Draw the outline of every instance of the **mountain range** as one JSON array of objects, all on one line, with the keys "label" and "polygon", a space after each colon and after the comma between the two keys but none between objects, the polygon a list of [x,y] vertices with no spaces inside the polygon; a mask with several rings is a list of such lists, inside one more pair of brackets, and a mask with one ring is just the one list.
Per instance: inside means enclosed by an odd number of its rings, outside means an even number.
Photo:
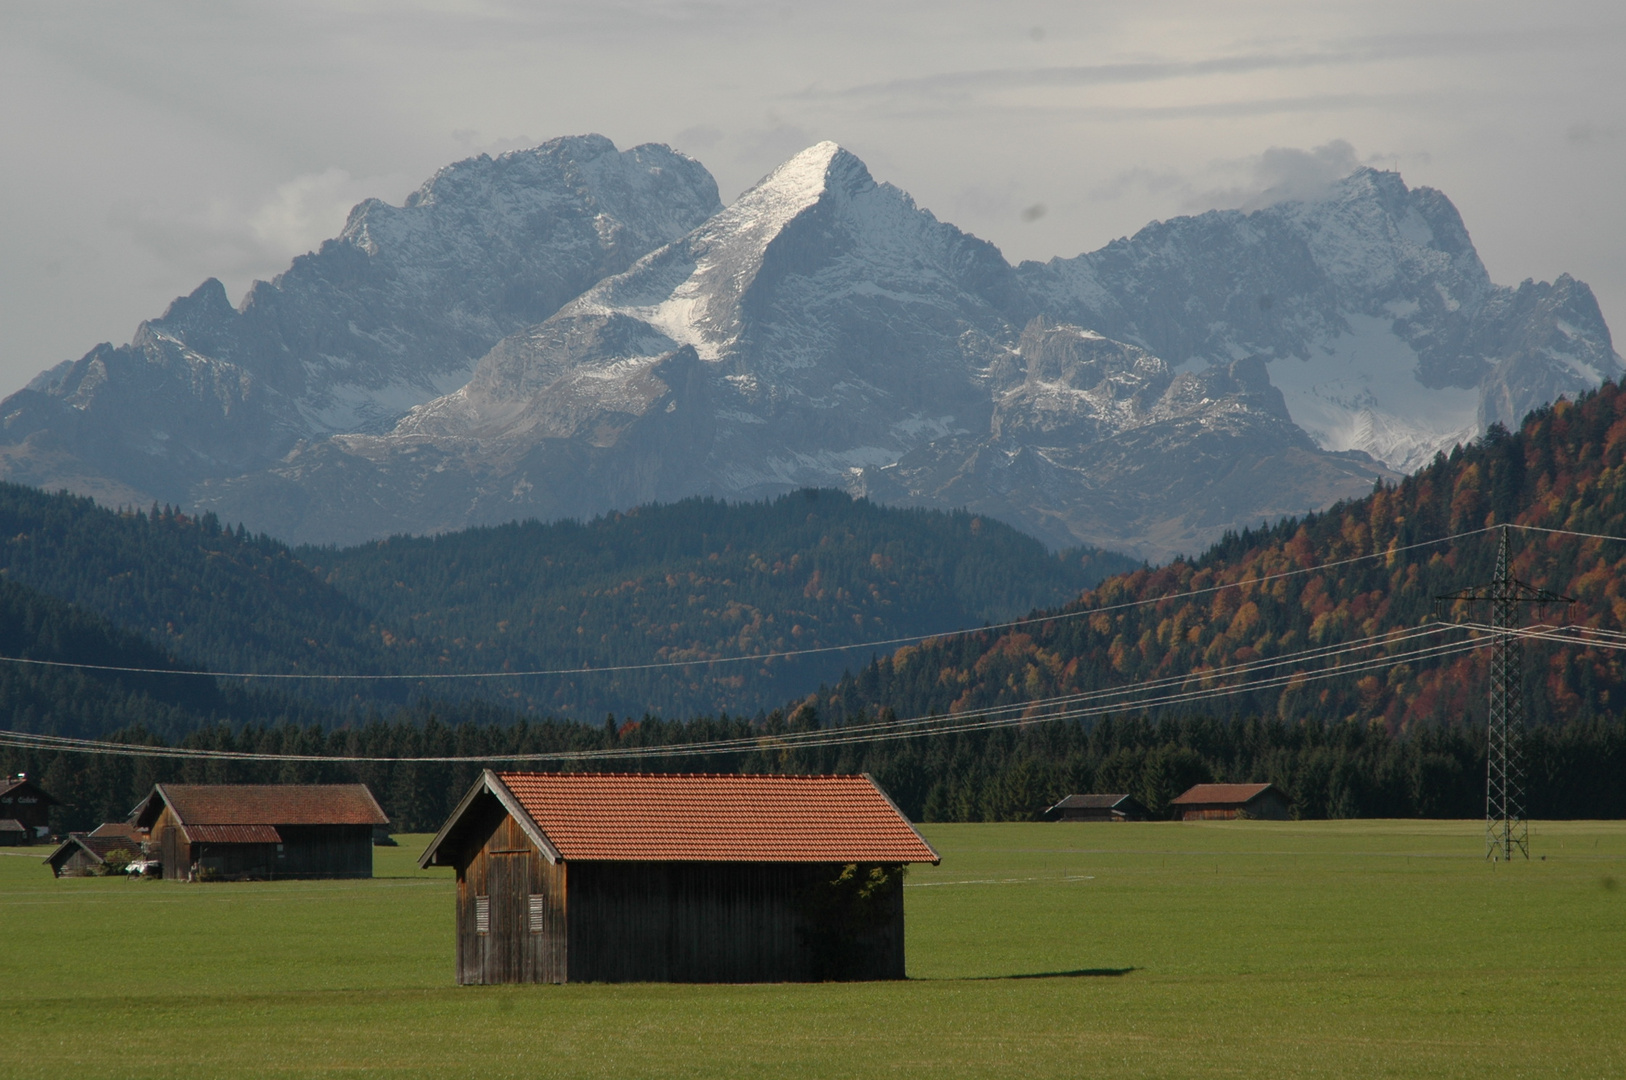
[{"label": "mountain range", "polygon": [[1511,288],[1493,285],[1449,199],[1391,174],[1362,168],[1312,200],[1174,219],[1075,258],[1012,266],[992,245],[939,220],[833,142],[809,147],[725,207],[703,166],[663,146],[624,150],[588,135],[448,166],[397,208],[372,199],[355,208],[342,233],[231,308],[219,282],[206,282],[118,348],[106,344],[46,372],[0,405],[0,476],[125,504],[167,500],[300,543],[338,544],[529,518],[574,518],[696,495],[752,500],[804,487],[835,487],[889,504],[973,509],[1062,547],[1086,542],[1157,560],[1199,550],[1230,531],[1359,496],[1485,430],[1626,371],[1589,288],[1569,277]]}]

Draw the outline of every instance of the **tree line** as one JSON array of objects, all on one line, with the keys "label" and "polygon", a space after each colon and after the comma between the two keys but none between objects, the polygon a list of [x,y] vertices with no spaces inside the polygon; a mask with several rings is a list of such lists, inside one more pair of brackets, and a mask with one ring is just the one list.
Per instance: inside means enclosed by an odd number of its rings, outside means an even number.
[{"label": "tree line", "polygon": [[[653,770],[691,772],[870,773],[914,821],[1034,821],[1064,795],[1085,792],[1132,793],[1158,816],[1170,816],[1170,800],[1195,782],[1272,782],[1291,798],[1296,816],[1306,819],[1377,817],[1474,818],[1484,814],[1485,741],[1482,727],[1444,724],[1397,734],[1380,724],[1287,722],[1275,717],[1130,716],[797,749],[774,742],[787,732],[840,732],[841,725],[825,726],[810,706],[751,719],[722,716],[683,721],[607,719],[602,725],[493,716],[486,705],[453,704],[413,709],[335,729],[318,724],[212,725],[167,741],[139,727],[117,732],[114,741],[141,745],[339,758],[467,757],[452,763],[305,761],[189,761],[0,749],[0,770],[29,772],[63,802],[53,823],[60,830],[123,819],[155,782],[198,783],[364,782],[374,791],[397,831],[434,831],[484,768]],[[1526,735],[1527,809],[1532,818],[1626,818],[1626,721],[1596,718],[1535,725]],[[610,762],[515,761],[513,757],[611,749],[649,750]],[[736,742],[730,751],[675,757],[661,751],[724,738]]]}]

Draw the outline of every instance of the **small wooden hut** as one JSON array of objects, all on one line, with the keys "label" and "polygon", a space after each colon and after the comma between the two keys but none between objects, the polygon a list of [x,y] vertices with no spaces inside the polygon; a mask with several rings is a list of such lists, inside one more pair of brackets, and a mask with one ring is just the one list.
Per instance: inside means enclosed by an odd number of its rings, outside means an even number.
[{"label": "small wooden hut", "polygon": [[24,774],[19,774],[0,781],[0,845],[23,846],[50,838],[49,808],[59,802]]},{"label": "small wooden hut", "polygon": [[263,879],[280,878],[363,878],[372,877],[373,829],[388,820],[366,785],[188,785],[158,784],[133,814],[132,824],[148,833],[147,853],[160,861],[163,877],[174,881],[207,878]]},{"label": "small wooden hut", "polygon": [[131,860],[139,858],[141,850],[140,841],[129,836],[88,834],[75,831],[44,860],[57,878],[90,876],[98,873],[107,864],[108,855],[121,851]]},{"label": "small wooden hut", "polygon": [[1046,811],[1046,816],[1052,820],[1080,822],[1120,822],[1145,821],[1149,811],[1140,801],[1127,794],[1076,794],[1067,796]]},{"label": "small wooden hut", "polygon": [[1286,820],[1291,819],[1290,802],[1282,792],[1269,783],[1256,784],[1197,784],[1171,801],[1171,806],[1179,812],[1182,820],[1245,819]]},{"label": "small wooden hut", "polygon": [[749,982],[903,978],[904,974],[903,865],[939,861],[936,853],[869,776],[485,773],[462,800],[419,861],[456,868],[457,982],[463,983],[602,981]]}]

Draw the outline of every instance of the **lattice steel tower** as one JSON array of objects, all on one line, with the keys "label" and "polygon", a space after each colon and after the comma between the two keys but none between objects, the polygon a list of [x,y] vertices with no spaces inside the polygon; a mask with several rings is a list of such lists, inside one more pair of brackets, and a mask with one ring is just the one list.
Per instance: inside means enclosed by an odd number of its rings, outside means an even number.
[{"label": "lattice steel tower", "polygon": [[1489,694],[1486,805],[1486,858],[1510,860],[1516,850],[1529,859],[1528,828],[1524,803],[1524,705],[1522,688],[1524,664],[1523,640],[1515,631],[1523,606],[1574,602],[1567,597],[1522,582],[1511,575],[1509,525],[1500,526],[1495,574],[1491,584],[1436,598],[1440,602],[1466,601],[1472,606],[1489,605],[1493,638]]}]

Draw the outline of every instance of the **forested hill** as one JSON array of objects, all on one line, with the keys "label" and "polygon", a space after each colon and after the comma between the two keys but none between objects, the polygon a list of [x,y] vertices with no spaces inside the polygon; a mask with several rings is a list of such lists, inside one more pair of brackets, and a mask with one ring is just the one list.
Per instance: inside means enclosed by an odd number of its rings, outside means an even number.
[{"label": "forested hill", "polygon": [[[1087,548],[1051,555],[1038,541],[1003,524],[964,513],[886,508],[836,492],[809,489],[759,503],[734,504],[701,498],[607,515],[589,522],[517,523],[420,538],[397,538],[341,550],[305,548],[296,553],[326,581],[370,611],[444,670],[571,668],[698,660],[825,648],[1001,621],[1072,598],[1110,573],[1136,564],[1126,557]],[[871,652],[857,650],[756,662],[601,675],[527,679],[507,688],[512,703],[567,716],[656,713],[678,716],[770,709],[868,662]]]},{"label": "forested hill", "polygon": [[0,483],[0,575],[102,617],[189,662],[215,671],[326,672],[393,670],[394,658],[383,646],[373,615],[314,575],[277,540],[222,526],[211,514],[196,519],[157,505],[149,512],[118,512],[98,506],[90,499]]},{"label": "forested hill", "polygon": [[[214,678],[162,673],[195,670],[140,636],[113,626],[107,620],[11,581],[0,579],[0,654],[13,662],[0,663],[0,727],[24,733],[94,738],[114,729],[139,729],[150,734],[177,738],[206,725],[221,723],[310,723],[330,719],[325,712],[271,695],[218,686]],[[148,669],[146,674],[57,665],[81,665]]]},{"label": "forested hill", "polygon": [[[1238,664],[1425,624],[1434,618],[1435,597],[1489,581],[1494,570],[1494,532],[1404,552],[1397,548],[1502,523],[1626,536],[1626,391],[1611,382],[1576,403],[1563,401],[1532,414],[1516,434],[1498,428],[1399,483],[1318,515],[1228,537],[1200,558],[1112,576],[1063,613],[1073,616],[1002,633],[981,633],[899,650],[843,682],[820,703],[823,715],[836,718],[890,708],[900,716],[968,710],[1199,672],[1214,676]],[[1193,702],[1184,711],[1302,721],[1381,723],[1396,732],[1439,722],[1485,720],[1488,652],[1479,652],[1326,681],[1298,681],[1234,698]],[[1626,630],[1626,543],[1513,530],[1516,577],[1577,599],[1574,606],[1549,613],[1557,622]],[[1525,691],[1531,721],[1618,715],[1626,702],[1621,653],[1534,642],[1528,649]],[[1290,573],[1376,553],[1385,555],[1309,573]],[[1186,596],[1228,582],[1243,586]],[[1285,572],[1290,575],[1260,584],[1245,583]]]},{"label": "forested hill", "polygon": [[[634,664],[822,647],[978,625],[1062,602],[1130,561],[1090,550],[1055,555],[1008,526],[963,514],[885,509],[835,493],[806,491],[768,503],[733,505],[701,500],[613,515],[589,523],[519,524],[423,539],[400,538],[347,550],[301,549],[161,506],[146,512],[114,512],[81,498],[0,483],[0,575],[137,634],[174,661],[217,671],[346,674],[440,673]],[[391,708],[431,691],[442,698],[475,695],[518,709],[599,720],[605,713],[682,715],[772,708],[868,661],[857,651],[795,661],[671,669],[657,674],[434,683],[416,681],[278,684],[328,709]]]}]

